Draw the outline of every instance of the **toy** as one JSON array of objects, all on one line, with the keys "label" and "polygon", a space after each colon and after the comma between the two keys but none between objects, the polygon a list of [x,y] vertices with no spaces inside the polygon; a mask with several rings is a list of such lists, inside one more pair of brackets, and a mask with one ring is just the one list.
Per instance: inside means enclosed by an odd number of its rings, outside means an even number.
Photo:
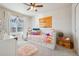
[{"label": "toy", "polygon": [[45,43],[52,43],[52,34],[51,36],[48,32],[48,34],[46,34],[46,36],[44,40]]}]

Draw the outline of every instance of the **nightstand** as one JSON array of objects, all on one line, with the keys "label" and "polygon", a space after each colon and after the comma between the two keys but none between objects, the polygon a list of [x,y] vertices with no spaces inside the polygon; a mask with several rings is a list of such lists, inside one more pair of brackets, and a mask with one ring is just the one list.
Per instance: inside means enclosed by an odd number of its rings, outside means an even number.
[{"label": "nightstand", "polygon": [[57,44],[66,48],[73,49],[73,42],[71,40],[67,40],[67,38],[63,39],[59,39],[57,40]]}]

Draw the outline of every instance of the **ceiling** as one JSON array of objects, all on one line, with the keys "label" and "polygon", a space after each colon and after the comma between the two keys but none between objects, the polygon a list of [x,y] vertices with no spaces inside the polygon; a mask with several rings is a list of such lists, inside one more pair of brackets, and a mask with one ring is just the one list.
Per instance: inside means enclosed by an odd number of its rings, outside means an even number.
[{"label": "ceiling", "polygon": [[27,6],[22,3],[0,3],[0,5],[1,5],[11,10],[22,13],[23,14],[32,16],[36,14],[42,13],[51,12],[54,10],[68,6],[72,6],[71,5],[70,3],[39,3],[42,4],[44,5],[44,7],[40,8],[39,7],[37,12],[33,11],[29,10],[31,11],[27,11],[28,6]]}]

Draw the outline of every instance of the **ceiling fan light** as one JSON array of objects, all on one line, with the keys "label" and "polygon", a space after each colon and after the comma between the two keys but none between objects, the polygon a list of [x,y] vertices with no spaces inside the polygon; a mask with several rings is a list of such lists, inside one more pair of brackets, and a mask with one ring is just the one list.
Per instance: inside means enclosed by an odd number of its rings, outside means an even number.
[{"label": "ceiling fan light", "polygon": [[32,6],[31,7],[30,11],[31,10],[37,11],[37,8]]},{"label": "ceiling fan light", "polygon": [[35,10],[38,8],[34,7],[34,11]]},{"label": "ceiling fan light", "polygon": [[32,5],[30,8],[32,9],[29,10],[33,10],[34,9]]},{"label": "ceiling fan light", "polygon": [[37,10],[38,9],[34,10],[37,11]]},{"label": "ceiling fan light", "polygon": [[29,3],[31,4],[23,3],[28,6],[30,7],[26,10],[31,10],[38,11],[37,8],[39,7],[43,7],[43,5],[41,5],[34,3]]}]

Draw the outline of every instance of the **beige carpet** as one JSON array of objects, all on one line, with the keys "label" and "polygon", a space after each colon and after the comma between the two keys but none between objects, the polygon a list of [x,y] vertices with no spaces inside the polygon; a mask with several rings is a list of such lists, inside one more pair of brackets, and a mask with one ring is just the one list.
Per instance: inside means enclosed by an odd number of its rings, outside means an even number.
[{"label": "beige carpet", "polygon": [[48,47],[41,46],[35,43],[27,41],[21,41],[17,42],[17,47],[20,46],[21,46],[25,44],[31,44],[37,46],[38,50],[39,51],[32,56],[76,56],[77,54],[76,55],[74,51],[60,46],[56,46],[56,49],[54,50],[47,48]]}]

